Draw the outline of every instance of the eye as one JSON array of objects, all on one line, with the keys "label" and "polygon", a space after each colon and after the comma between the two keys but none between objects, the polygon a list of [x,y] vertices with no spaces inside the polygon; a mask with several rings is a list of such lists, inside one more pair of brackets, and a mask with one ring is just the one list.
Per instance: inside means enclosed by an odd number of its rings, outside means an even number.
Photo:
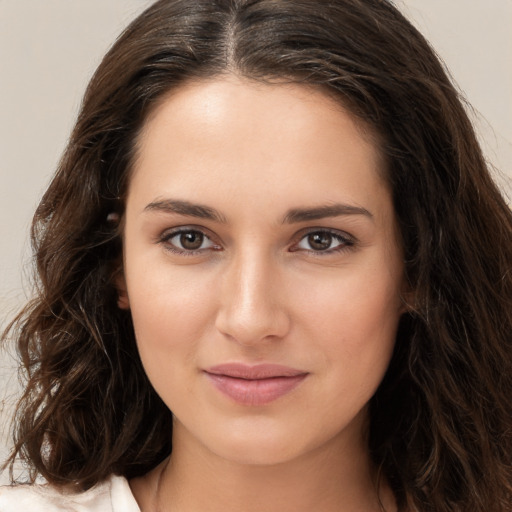
[{"label": "eye", "polygon": [[213,242],[206,234],[201,231],[194,229],[181,229],[168,231],[161,237],[160,242],[164,244],[168,250],[176,253],[189,255],[210,249],[217,250],[221,248]]},{"label": "eye", "polygon": [[355,242],[351,236],[336,231],[322,230],[316,230],[308,233],[300,239],[300,240],[292,249],[292,251],[303,250],[319,253],[331,253],[341,251],[353,246]]}]

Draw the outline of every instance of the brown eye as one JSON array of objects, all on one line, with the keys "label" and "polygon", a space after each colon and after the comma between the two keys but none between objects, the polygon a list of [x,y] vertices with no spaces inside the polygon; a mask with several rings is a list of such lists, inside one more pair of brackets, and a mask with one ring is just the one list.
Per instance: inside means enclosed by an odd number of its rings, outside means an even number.
[{"label": "brown eye", "polygon": [[202,245],[204,240],[204,236],[202,233],[194,231],[185,232],[180,234],[180,244],[183,249],[190,250],[195,250],[199,249]]},{"label": "brown eye", "polygon": [[355,240],[349,235],[343,232],[322,230],[318,230],[305,234],[296,245],[290,249],[294,252],[299,250],[303,251],[326,254],[330,254],[347,249],[355,245]]},{"label": "brown eye", "polygon": [[316,251],[322,251],[330,248],[333,240],[333,236],[329,233],[325,232],[320,232],[316,233],[312,233],[307,236],[307,242],[311,248]]},{"label": "brown eye", "polygon": [[201,231],[193,229],[177,229],[166,233],[161,237],[160,242],[164,244],[167,249],[173,252],[185,255],[189,255],[208,250],[218,250],[220,249],[206,234]]}]

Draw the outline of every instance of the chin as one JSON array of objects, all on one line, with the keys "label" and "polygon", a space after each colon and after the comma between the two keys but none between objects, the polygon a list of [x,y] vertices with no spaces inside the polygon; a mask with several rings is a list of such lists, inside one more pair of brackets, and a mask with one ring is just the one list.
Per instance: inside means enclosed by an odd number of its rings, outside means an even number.
[{"label": "chin", "polygon": [[263,442],[256,442],[237,443],[235,444],[231,443],[231,447],[226,446],[224,450],[216,450],[217,455],[229,461],[240,465],[255,466],[271,466],[283,464],[296,458],[301,454],[302,450],[296,448],[284,446],[282,442],[269,443]]},{"label": "chin", "polygon": [[313,449],[316,443],[305,443],[305,438],[300,431],[295,432],[289,428],[285,429],[270,425],[266,422],[256,422],[252,425],[239,425],[233,426],[227,430],[228,435],[219,435],[209,439],[210,450],[222,458],[238,464],[245,465],[266,466],[282,464],[297,458]]}]

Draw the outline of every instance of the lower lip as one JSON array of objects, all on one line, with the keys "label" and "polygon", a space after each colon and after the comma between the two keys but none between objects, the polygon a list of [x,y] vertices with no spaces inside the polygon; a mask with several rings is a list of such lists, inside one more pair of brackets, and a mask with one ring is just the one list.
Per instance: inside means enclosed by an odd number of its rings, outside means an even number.
[{"label": "lower lip", "polygon": [[292,391],[295,388],[306,378],[307,374],[301,374],[296,376],[267,378],[263,379],[244,379],[209,373],[205,373],[218,390],[236,402],[243,405],[258,406],[264,405],[276,400]]}]

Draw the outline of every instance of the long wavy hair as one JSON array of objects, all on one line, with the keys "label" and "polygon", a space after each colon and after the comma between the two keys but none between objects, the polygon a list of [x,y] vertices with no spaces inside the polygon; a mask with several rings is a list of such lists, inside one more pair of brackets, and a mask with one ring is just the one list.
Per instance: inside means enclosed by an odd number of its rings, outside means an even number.
[{"label": "long wavy hair", "polygon": [[171,452],[172,415],[148,382],[139,358],[129,313],[118,308],[114,279],[122,258],[119,225],[138,134],[147,116],[167,92],[192,79],[210,79],[229,73],[265,83],[286,80],[327,91],[377,134],[404,246],[406,279],[415,296],[410,312],[402,316],[391,366],[370,404],[369,446],[376,467],[393,488],[400,510],[427,512],[510,512],[512,505],[512,214],[491,178],[458,93],[428,43],[388,0],[161,0],[153,4],[126,29],[106,55],[87,88],[79,117],[56,173],[35,214],[31,233],[36,265],[37,293],[3,335],[15,338],[27,384],[16,411],[14,449],[6,465],[21,457],[30,465],[32,478],[39,474],[53,484],[87,489],[115,472],[128,478],[146,473]]}]

